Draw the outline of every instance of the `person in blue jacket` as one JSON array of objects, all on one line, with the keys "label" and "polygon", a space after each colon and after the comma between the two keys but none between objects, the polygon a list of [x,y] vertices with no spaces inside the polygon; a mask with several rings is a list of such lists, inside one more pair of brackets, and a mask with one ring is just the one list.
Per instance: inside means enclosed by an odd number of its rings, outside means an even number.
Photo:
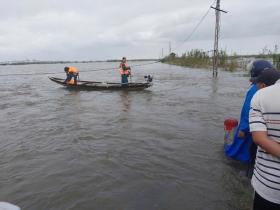
[{"label": "person in blue jacket", "polygon": [[262,71],[273,68],[272,64],[265,60],[255,60],[249,64],[250,76],[251,74],[250,82],[252,83],[246,95],[244,103],[242,107],[240,118],[240,122],[234,136],[233,143],[229,145],[225,145],[225,148],[224,148],[226,156],[236,160],[241,161],[248,164],[249,166],[247,171],[247,175],[250,176],[255,157],[256,151],[256,147],[252,140],[252,136],[249,130],[249,113],[251,101],[252,98],[257,91],[256,78],[260,75]]}]

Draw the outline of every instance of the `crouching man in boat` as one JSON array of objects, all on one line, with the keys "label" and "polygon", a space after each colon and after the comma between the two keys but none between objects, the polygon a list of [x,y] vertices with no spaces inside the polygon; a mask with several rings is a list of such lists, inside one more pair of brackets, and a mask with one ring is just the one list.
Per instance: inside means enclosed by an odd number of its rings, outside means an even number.
[{"label": "crouching man in boat", "polygon": [[79,73],[76,67],[65,67],[64,70],[66,74],[67,77],[66,78],[64,82],[66,84],[77,85],[77,78],[79,74]]},{"label": "crouching man in boat", "polygon": [[128,78],[131,74],[131,69],[128,65],[126,58],[127,57],[123,57],[121,62],[120,65],[120,69],[119,69],[121,76],[121,85],[124,86],[128,86]]}]

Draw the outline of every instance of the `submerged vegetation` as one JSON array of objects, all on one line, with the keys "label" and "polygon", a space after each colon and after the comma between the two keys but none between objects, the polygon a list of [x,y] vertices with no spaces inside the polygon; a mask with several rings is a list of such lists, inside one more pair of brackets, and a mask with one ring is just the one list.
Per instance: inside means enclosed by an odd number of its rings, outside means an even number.
[{"label": "submerged vegetation", "polygon": [[[209,53],[198,49],[194,49],[190,51],[183,54],[181,55],[183,56],[178,56],[174,53],[172,53],[164,58],[162,61],[166,63],[183,66],[195,68],[208,68],[212,67],[212,56],[209,55]],[[218,63],[219,68],[222,68],[227,70],[232,71],[238,68],[239,66],[238,58],[236,55],[230,56],[227,55],[226,51],[222,50],[220,51],[219,52],[219,65]]]},{"label": "submerged vegetation", "polygon": [[258,56],[259,57],[268,59],[272,61],[275,68],[279,70],[280,70],[280,53],[278,53],[278,47],[279,49],[278,45],[275,45],[273,50],[271,50],[266,47],[264,47],[262,51]]},{"label": "submerged vegetation", "polygon": [[[262,52],[257,55],[237,55],[235,52],[232,56],[227,54],[226,50],[219,50],[219,57],[218,68],[228,71],[233,71],[239,69],[245,69],[246,65],[254,58],[258,59],[262,58],[271,61],[276,69],[280,70],[280,55],[278,52],[278,47],[276,44],[273,52],[264,48]],[[202,50],[196,49],[192,49],[192,50],[182,54],[181,56],[176,55],[175,53],[171,53],[167,56],[162,59],[162,62],[175,65],[184,66],[194,68],[212,68],[213,63],[212,59],[212,55],[209,55],[209,53]]]}]

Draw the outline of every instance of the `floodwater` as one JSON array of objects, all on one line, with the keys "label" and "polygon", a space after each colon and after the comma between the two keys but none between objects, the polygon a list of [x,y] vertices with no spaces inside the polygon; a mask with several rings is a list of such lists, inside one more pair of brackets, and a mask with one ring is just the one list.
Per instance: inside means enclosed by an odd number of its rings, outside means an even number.
[{"label": "floodwater", "polygon": [[[248,78],[243,76],[244,72],[231,73],[227,72],[219,72],[219,79],[212,79],[211,71],[202,69],[191,69],[159,63],[132,68],[133,81],[143,81],[143,76],[151,73],[154,77],[154,86],[146,90],[137,92],[115,91],[69,91],[50,81],[46,75],[16,76],[1,76],[0,95],[0,200],[16,204],[24,210],[183,210],[187,209],[220,210],[249,209],[251,201],[251,191],[250,184],[239,165],[225,158],[223,151],[223,119],[230,116],[238,118],[244,95],[249,86]],[[43,65],[0,66],[0,74],[13,73],[29,73],[52,72],[61,74],[50,74],[49,76],[65,77],[62,64]],[[113,71],[81,72],[80,79],[85,80],[108,81],[119,81],[120,77],[117,70]],[[117,66],[117,63],[84,63],[75,65],[81,70],[87,70]]]}]

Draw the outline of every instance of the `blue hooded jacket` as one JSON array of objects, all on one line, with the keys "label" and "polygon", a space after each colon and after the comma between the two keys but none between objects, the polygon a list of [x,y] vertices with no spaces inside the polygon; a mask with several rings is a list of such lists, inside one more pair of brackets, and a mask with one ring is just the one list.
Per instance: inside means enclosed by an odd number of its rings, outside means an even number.
[{"label": "blue hooded jacket", "polygon": [[[251,101],[252,98],[257,91],[257,87],[256,84],[252,84],[246,95],[246,96],[242,109],[240,118],[240,122],[235,134],[234,135],[234,139],[232,144],[224,146],[224,149],[226,156],[230,157],[230,158],[244,162],[251,162],[252,160],[251,156],[252,136],[249,129],[249,113]],[[245,138],[240,138],[238,137],[238,133],[241,129],[245,134]]]}]

